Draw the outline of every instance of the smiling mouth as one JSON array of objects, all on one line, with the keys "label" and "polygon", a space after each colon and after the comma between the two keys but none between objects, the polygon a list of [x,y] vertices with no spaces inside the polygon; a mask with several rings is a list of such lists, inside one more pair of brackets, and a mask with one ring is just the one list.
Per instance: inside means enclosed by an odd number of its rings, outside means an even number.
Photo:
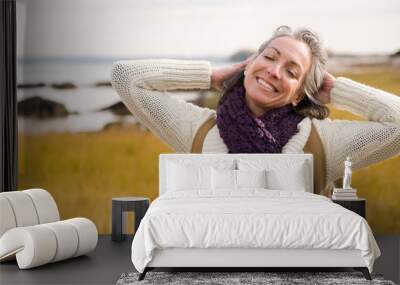
[{"label": "smiling mouth", "polygon": [[256,80],[257,82],[262,88],[263,89],[270,92],[278,92],[278,90],[272,85],[268,83],[264,80],[262,78],[256,77]]}]

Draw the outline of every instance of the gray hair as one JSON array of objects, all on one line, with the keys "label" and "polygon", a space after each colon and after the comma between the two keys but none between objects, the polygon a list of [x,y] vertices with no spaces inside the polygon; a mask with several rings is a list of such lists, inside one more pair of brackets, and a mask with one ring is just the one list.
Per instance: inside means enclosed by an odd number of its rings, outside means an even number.
[{"label": "gray hair", "polygon": [[327,56],[325,52],[322,47],[322,43],[317,34],[309,29],[301,28],[294,31],[288,26],[279,26],[274,32],[273,36],[268,40],[261,45],[258,50],[258,54],[262,53],[267,46],[275,39],[279,37],[286,36],[293,38],[297,40],[306,44],[309,48],[311,52],[312,60],[310,70],[307,74],[302,87],[303,88],[303,92],[313,103],[321,105],[322,103],[315,99],[313,95],[318,91],[323,82],[324,73],[325,65],[327,61]]},{"label": "gray hair", "polygon": [[[314,96],[317,93],[323,82],[325,67],[327,60],[327,55],[322,46],[322,41],[316,33],[308,29],[300,28],[293,31],[289,26],[279,26],[274,32],[272,37],[263,43],[258,50],[258,54],[262,53],[267,46],[275,39],[279,37],[288,36],[306,44],[309,48],[311,52],[311,65],[310,69],[307,73],[303,83],[301,92],[303,97],[302,100],[302,104],[298,105],[297,111],[303,115],[310,116],[322,119],[329,116],[329,109],[316,99]],[[303,99],[305,94],[308,100]]]},{"label": "gray hair", "polygon": [[[274,40],[279,37],[288,36],[306,44],[309,48],[311,52],[311,64],[310,69],[307,73],[300,91],[302,98],[298,105],[294,109],[299,113],[304,116],[320,119],[328,118],[329,114],[329,109],[323,104],[317,100],[314,96],[317,93],[323,82],[325,66],[327,59],[327,55],[322,46],[322,42],[316,33],[308,29],[302,28],[293,31],[289,26],[279,26],[273,33],[272,37],[263,43],[260,46],[256,54],[257,56],[262,53],[267,46]],[[226,80],[223,85],[225,89],[224,93],[218,105],[225,99],[225,96],[234,85],[243,78],[243,71]]]}]

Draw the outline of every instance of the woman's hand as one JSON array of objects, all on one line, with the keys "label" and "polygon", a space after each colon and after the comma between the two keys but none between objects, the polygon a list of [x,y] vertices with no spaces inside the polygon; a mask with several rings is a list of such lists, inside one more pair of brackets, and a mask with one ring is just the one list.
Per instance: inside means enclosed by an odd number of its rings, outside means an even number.
[{"label": "woman's hand", "polygon": [[254,55],[253,55],[248,58],[245,61],[234,64],[231,66],[212,70],[211,79],[211,87],[214,88],[219,91],[222,91],[223,87],[222,84],[225,80],[229,78],[241,70],[245,69],[246,65],[256,56]]},{"label": "woman's hand", "polygon": [[319,101],[324,104],[327,104],[331,102],[330,94],[335,82],[335,77],[326,71],[325,71],[324,75],[323,82],[318,92],[314,97]]}]

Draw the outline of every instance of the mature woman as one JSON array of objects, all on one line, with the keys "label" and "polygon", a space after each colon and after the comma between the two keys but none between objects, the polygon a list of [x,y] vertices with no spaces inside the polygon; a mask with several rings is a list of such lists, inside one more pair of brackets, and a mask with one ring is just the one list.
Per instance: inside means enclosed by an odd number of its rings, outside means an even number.
[{"label": "mature woman", "polygon": [[[210,64],[204,61],[156,60],[121,61],[114,64],[112,72],[112,84],[129,110],[156,135],[178,152],[227,153],[301,153],[306,152],[314,154],[316,175],[315,188],[317,192],[322,192],[343,174],[343,162],[347,156],[351,157],[355,170],[399,154],[400,150],[400,98],[396,96],[344,78],[335,78],[324,70],[326,59],[318,37],[309,30],[303,29],[293,31],[284,25],[276,30],[273,37],[260,46],[257,54],[244,62],[230,67],[212,71]],[[222,92],[217,111],[197,106],[169,96],[165,91],[170,90],[208,89],[212,87]],[[369,121],[327,120],[329,113],[326,103],[331,103],[334,107],[347,110],[363,117]]]}]

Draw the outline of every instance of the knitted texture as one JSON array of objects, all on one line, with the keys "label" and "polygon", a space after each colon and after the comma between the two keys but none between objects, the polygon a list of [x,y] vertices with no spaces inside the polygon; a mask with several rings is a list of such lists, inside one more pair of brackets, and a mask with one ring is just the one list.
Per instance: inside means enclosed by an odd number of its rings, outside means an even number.
[{"label": "knitted texture", "polygon": [[248,107],[245,100],[245,89],[242,82],[234,87],[223,103],[219,105],[217,112],[217,124],[221,137],[228,148],[230,153],[281,153],[283,147],[297,131],[297,124],[304,118],[293,110],[292,105],[288,105],[267,111],[262,115],[255,118]]},{"label": "knitted texture", "polygon": [[[282,153],[302,153],[310,133],[312,123],[318,132],[322,142],[326,158],[326,182],[330,183],[341,177],[344,169],[343,162],[347,156],[351,157],[353,164],[353,169],[358,169],[400,154],[400,98],[395,95],[361,84],[345,78],[337,78],[331,93],[331,102],[334,107],[347,110],[363,117],[370,121],[322,120],[304,118],[298,125],[299,130],[282,149]],[[165,90],[184,89],[210,89],[211,67],[207,61],[157,60],[139,60],[137,61],[121,61],[114,63],[111,75],[111,81],[112,85],[121,97],[124,103],[137,119],[177,152],[190,152],[194,136],[201,125],[211,116],[216,116],[216,111],[206,108],[202,108],[169,95]],[[216,127],[209,131],[204,141],[203,152],[227,152],[227,148],[220,137]]]},{"label": "knitted texture", "polygon": [[196,131],[205,120],[216,112],[207,108],[201,108],[195,105],[165,94],[166,90],[193,89],[210,89],[210,76],[211,68],[208,62],[202,61],[145,60],[138,60],[136,61],[124,61],[118,62],[113,65],[111,78],[112,85],[121,97],[125,105],[139,121],[153,132],[158,137],[166,143],[177,152],[190,152],[191,148],[191,144]]}]

